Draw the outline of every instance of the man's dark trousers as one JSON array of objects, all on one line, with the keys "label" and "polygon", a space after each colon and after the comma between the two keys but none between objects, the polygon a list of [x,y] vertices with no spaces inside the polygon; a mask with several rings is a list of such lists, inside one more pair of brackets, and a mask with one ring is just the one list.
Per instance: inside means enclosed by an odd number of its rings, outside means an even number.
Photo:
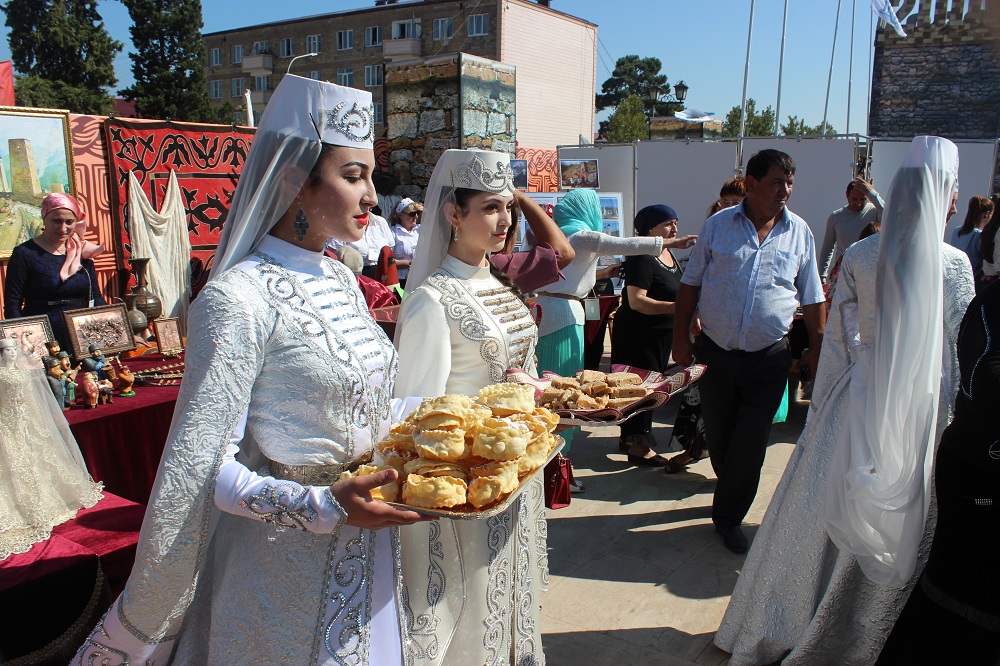
[{"label": "man's dark trousers", "polygon": [[751,506],[756,495],[772,422],[783,397],[791,361],[791,355],[787,338],[783,338],[768,348],[751,352],[724,350],[702,332],[695,344],[696,361],[707,366],[706,374],[699,382],[702,401],[702,410],[712,465],[718,479],[713,501],[712,521],[719,526],[737,526],[741,524]]}]

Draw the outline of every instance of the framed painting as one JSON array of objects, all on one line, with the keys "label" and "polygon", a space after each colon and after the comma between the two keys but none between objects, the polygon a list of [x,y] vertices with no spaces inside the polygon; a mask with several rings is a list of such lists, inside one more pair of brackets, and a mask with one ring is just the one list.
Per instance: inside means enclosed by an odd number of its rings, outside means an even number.
[{"label": "framed painting", "polygon": [[0,260],[9,257],[14,247],[38,235],[42,229],[41,201],[50,193],[63,192],[75,195],[73,155],[68,111],[14,107],[0,107]]},{"label": "framed painting", "polygon": [[64,318],[75,357],[79,360],[92,356],[88,348],[96,344],[102,353],[108,356],[135,349],[135,344],[131,327],[128,321],[125,305],[120,303],[91,308],[83,308],[64,311]]},{"label": "framed painting", "polygon": [[183,350],[183,344],[178,325],[178,318],[162,318],[153,320],[152,325],[158,348],[161,354],[170,355],[179,355]]},{"label": "framed painting", "polygon": [[23,317],[4,320],[0,320],[0,338],[9,338],[18,340],[19,344],[18,349],[19,356],[27,358],[27,365],[33,368],[43,368],[43,357],[47,355],[46,343],[55,340],[47,314],[38,316]]},{"label": "framed painting", "polygon": [[598,159],[585,159],[567,160],[559,159],[560,186],[562,189],[583,188],[599,189]]},{"label": "framed painting", "polygon": [[521,159],[511,159],[510,164],[513,175],[513,183],[515,188],[522,190],[528,190],[528,161]]}]

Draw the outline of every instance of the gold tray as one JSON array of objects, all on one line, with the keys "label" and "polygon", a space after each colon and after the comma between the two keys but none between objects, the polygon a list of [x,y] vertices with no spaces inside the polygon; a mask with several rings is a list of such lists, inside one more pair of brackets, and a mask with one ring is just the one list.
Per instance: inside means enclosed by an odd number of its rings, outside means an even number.
[{"label": "gold tray", "polygon": [[529,482],[536,478],[550,461],[558,455],[565,445],[565,441],[561,436],[553,435],[556,440],[556,445],[549,454],[545,462],[521,481],[518,487],[514,490],[500,503],[480,509],[464,504],[468,508],[445,509],[431,509],[411,506],[400,502],[388,502],[388,504],[397,508],[413,511],[424,515],[461,520],[482,520],[490,518],[506,511],[527,486]]}]

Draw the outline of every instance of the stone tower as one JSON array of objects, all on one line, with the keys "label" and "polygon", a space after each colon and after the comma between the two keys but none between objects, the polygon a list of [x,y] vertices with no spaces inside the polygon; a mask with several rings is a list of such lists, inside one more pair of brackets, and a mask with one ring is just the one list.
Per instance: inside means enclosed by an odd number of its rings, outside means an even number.
[{"label": "stone tower", "polygon": [[0,192],[6,193],[11,191],[10,187],[4,167],[4,162],[2,156],[0,156]]},{"label": "stone tower", "polygon": [[30,141],[26,139],[8,139],[9,146],[12,192],[15,198],[40,198],[42,194],[32,147]]}]

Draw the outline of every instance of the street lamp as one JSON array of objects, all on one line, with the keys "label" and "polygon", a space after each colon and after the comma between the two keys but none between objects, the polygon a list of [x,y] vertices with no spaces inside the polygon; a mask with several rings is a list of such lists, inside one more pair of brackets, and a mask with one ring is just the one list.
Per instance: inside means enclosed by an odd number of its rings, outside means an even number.
[{"label": "street lamp", "polygon": [[649,139],[651,139],[652,120],[656,112],[656,104],[661,103],[674,103],[683,104],[688,93],[689,87],[682,79],[674,87],[674,95],[667,94],[666,96],[661,98],[661,86],[651,86],[648,93],[651,103],[648,118]]},{"label": "street lamp", "polygon": [[293,57],[290,61],[286,70],[286,74],[290,73],[290,70],[295,61],[301,58],[314,57],[319,55],[319,53],[312,52],[310,53],[304,54],[297,56]]}]

